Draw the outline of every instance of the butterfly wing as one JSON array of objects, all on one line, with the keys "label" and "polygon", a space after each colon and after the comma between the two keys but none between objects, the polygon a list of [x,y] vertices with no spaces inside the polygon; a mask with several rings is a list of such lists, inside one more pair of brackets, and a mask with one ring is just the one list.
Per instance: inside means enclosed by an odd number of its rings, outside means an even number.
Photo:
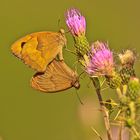
[{"label": "butterfly wing", "polygon": [[65,42],[65,37],[63,37],[60,33],[54,32],[37,32],[39,33],[34,33],[26,36],[17,41],[12,45],[11,49],[13,54],[22,60],[22,61],[33,69],[37,70],[39,72],[45,71],[46,67],[56,56],[60,52],[62,52],[62,47],[64,46]]},{"label": "butterfly wing", "polygon": [[73,87],[73,83],[76,82],[77,82],[77,76],[74,71],[67,66],[63,61],[59,61],[53,60],[48,66],[46,69],[45,73],[36,73],[32,79],[31,80],[31,85],[33,88],[47,93],[52,92],[56,92],[65,90],[69,88]]},{"label": "butterfly wing", "polygon": [[21,52],[23,48],[24,44],[26,44],[32,37],[29,35],[25,35],[27,36],[23,37],[12,44],[11,49],[12,53],[17,57],[21,59]]}]

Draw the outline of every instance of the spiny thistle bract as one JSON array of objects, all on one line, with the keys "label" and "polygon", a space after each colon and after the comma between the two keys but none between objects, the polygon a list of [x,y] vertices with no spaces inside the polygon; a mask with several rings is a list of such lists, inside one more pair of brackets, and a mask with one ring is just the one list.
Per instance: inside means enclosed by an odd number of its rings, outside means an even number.
[{"label": "spiny thistle bract", "polygon": [[139,79],[135,77],[131,77],[131,78],[128,84],[128,94],[132,100],[136,100],[140,95],[139,91],[140,93],[140,84]]},{"label": "spiny thistle bract", "polygon": [[106,76],[106,80],[108,85],[109,85],[110,88],[115,89],[116,89],[121,86],[122,79],[121,78],[119,74],[120,73],[114,72],[112,76]]}]

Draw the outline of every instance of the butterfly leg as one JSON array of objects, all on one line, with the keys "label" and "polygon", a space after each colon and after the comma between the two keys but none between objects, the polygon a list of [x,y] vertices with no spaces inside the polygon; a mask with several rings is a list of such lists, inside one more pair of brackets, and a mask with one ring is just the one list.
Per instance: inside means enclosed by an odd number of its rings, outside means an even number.
[{"label": "butterfly leg", "polygon": [[64,60],[63,56],[62,47],[60,47],[60,50],[58,54],[59,60],[62,60],[60,61]]}]

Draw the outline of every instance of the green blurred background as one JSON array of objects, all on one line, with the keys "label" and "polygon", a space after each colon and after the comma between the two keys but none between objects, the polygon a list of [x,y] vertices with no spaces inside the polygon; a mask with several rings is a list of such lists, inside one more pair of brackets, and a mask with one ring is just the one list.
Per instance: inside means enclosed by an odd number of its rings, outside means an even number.
[{"label": "green blurred background", "polygon": [[[66,91],[55,94],[44,94],[34,90],[29,86],[30,79],[34,73],[34,72],[11,54],[10,49],[11,44],[16,40],[21,37],[32,32],[49,30],[52,31],[58,31],[60,27],[62,27],[67,30],[64,18],[64,14],[67,8],[76,7],[86,16],[87,22],[87,37],[90,42],[97,40],[101,40],[108,41],[112,49],[118,52],[124,48],[132,48],[139,52],[140,52],[140,1],[138,0],[83,0],[37,0],[39,1],[31,0],[21,0],[23,1],[15,0],[1,0],[0,5],[0,72],[1,74],[0,81],[0,134],[1,140],[96,140],[98,139],[92,131],[90,127],[93,126],[104,136],[104,127],[100,113],[98,110],[99,107],[96,95],[88,78],[84,76],[80,79],[81,87],[78,92],[85,105],[83,106],[80,104],[76,96],[74,88]],[[77,60],[74,56],[68,52],[64,51],[65,60],[69,66],[73,67],[73,63]],[[72,37],[68,33],[67,36],[69,49],[73,49]],[[115,92],[110,90],[110,92],[105,91],[105,97],[115,96]],[[139,57],[136,65],[137,73],[140,77],[139,71],[140,69]],[[60,23],[58,26],[58,21],[60,18]]]}]

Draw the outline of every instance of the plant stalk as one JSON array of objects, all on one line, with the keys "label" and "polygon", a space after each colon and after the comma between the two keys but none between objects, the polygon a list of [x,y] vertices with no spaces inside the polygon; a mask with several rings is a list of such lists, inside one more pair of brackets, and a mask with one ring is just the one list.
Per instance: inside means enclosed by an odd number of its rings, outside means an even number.
[{"label": "plant stalk", "polygon": [[108,111],[105,106],[103,102],[103,101],[100,90],[100,84],[98,78],[92,78],[92,81],[94,86],[96,90],[96,94],[97,94],[101,109],[101,112],[102,110],[104,120],[105,126],[107,132],[108,140],[112,140],[112,136],[110,124],[109,118],[109,114]]}]

